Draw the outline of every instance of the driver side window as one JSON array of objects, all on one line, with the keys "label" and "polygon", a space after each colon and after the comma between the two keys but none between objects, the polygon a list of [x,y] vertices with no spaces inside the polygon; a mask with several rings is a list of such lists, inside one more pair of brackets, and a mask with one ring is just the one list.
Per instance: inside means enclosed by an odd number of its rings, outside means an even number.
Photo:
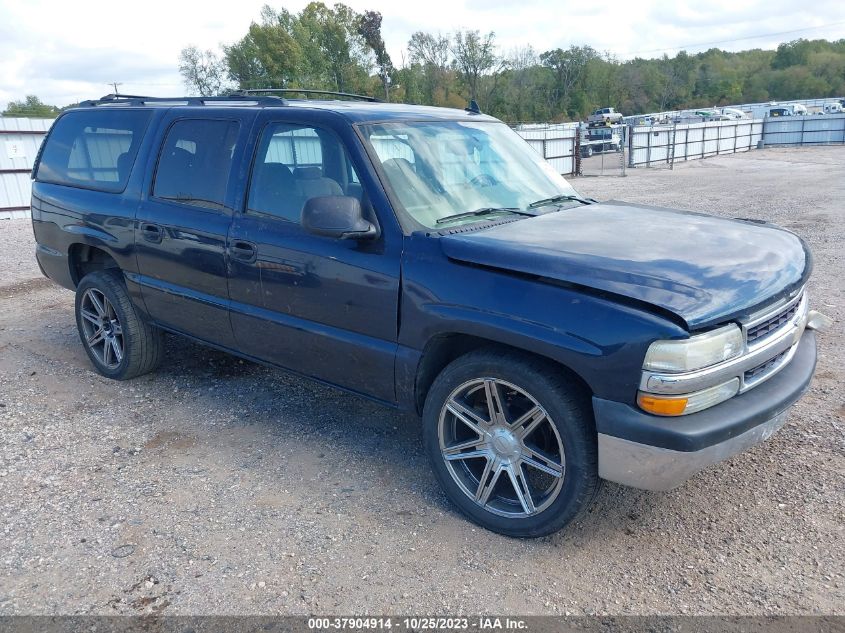
[{"label": "driver side window", "polygon": [[331,133],[321,129],[294,124],[274,123],[267,126],[262,135],[251,176],[247,212],[263,214],[298,224],[300,220],[302,208],[309,199],[316,197],[349,195],[361,198],[361,189],[358,177],[341,142]]}]

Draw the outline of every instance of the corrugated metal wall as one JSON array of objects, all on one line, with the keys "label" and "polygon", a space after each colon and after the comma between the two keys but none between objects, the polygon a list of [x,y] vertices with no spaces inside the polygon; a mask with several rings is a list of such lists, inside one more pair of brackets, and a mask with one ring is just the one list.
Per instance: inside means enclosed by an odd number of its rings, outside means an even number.
[{"label": "corrugated metal wall", "polygon": [[0,117],[0,219],[29,216],[30,194],[31,188],[30,173],[39,148],[54,119],[40,119]]},{"label": "corrugated metal wall", "polygon": [[[676,161],[694,160],[722,154],[746,151],[755,147],[763,132],[763,120],[741,120],[661,126],[629,126],[625,135],[620,131],[620,136],[629,140],[625,150],[627,154],[626,164],[630,167],[671,165]],[[515,129],[539,154],[543,156],[563,175],[574,174],[577,123],[539,128],[535,126],[520,126]],[[623,171],[620,164],[618,169],[609,169],[619,173]]]},{"label": "corrugated metal wall", "polygon": [[750,110],[754,108],[769,105],[775,103],[778,105],[791,105],[800,104],[809,108],[814,107],[822,107],[828,103],[838,103],[843,97],[830,97],[828,98],[806,99],[769,101],[769,102],[750,103],[728,106],[718,106],[721,107],[729,107],[742,110]]},{"label": "corrugated metal wall", "polygon": [[764,120],[764,140],[767,145],[808,145],[845,143],[845,114],[829,114],[825,115],[811,115],[794,117],[768,118]]},{"label": "corrugated metal wall", "polygon": [[516,128],[517,133],[555,168],[558,173],[566,175],[574,173],[575,167],[575,143],[578,124],[574,123],[556,124],[546,126],[536,125],[524,125]]},{"label": "corrugated metal wall", "polygon": [[628,166],[632,167],[643,166],[670,165],[675,162],[705,158],[716,155],[740,152],[755,148],[763,133],[763,120],[738,120],[688,124],[679,124],[672,126],[635,126],[631,128],[628,161]]}]

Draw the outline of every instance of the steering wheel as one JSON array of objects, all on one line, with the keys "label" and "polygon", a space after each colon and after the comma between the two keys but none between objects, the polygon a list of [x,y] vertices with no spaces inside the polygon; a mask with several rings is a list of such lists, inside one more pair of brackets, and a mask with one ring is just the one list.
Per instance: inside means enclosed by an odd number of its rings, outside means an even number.
[{"label": "steering wheel", "polygon": [[476,176],[470,180],[470,184],[482,187],[494,186],[501,183],[496,178],[488,174],[483,173]]}]

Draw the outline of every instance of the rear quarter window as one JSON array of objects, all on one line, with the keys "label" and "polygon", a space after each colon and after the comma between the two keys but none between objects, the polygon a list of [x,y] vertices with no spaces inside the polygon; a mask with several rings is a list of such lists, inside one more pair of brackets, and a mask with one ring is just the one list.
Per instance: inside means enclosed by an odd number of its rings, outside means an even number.
[{"label": "rear quarter window", "polygon": [[176,121],[170,128],[163,144],[156,172],[153,193],[154,197],[202,207],[225,208],[225,196],[232,167],[235,147],[239,132],[239,125],[236,121],[209,119],[182,119]]},{"label": "rear quarter window", "polygon": [[56,122],[48,137],[34,178],[38,181],[79,187],[108,192],[122,192],[125,188],[143,136],[152,113],[148,111],[132,110],[92,110],[67,113]]}]

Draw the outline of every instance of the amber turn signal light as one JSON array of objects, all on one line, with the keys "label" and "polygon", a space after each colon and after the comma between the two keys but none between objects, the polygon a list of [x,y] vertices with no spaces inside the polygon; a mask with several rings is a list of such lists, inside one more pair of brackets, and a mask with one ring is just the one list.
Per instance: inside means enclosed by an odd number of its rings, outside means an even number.
[{"label": "amber turn signal light", "polygon": [[644,394],[640,394],[638,398],[638,403],[641,408],[646,411],[657,415],[668,416],[678,416],[683,414],[686,408],[688,400],[687,398],[659,398]]}]

